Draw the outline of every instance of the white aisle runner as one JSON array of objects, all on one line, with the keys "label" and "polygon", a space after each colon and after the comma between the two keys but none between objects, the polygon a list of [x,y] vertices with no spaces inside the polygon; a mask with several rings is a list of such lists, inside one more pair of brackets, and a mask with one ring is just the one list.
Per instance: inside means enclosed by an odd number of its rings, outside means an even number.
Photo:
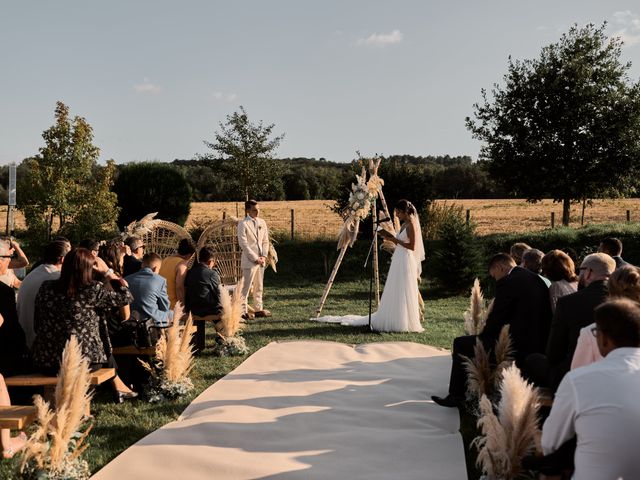
[{"label": "white aisle runner", "polygon": [[457,409],[439,407],[431,402],[430,394],[446,394],[450,364],[450,353],[424,345],[404,342],[382,343],[353,346],[330,342],[303,341],[270,344],[258,351],[231,373],[207,389],[190,404],[179,419],[150,434],[122,453],[92,478],[98,480],[151,479],[155,480],[298,479],[403,479],[463,480],[467,478]]}]

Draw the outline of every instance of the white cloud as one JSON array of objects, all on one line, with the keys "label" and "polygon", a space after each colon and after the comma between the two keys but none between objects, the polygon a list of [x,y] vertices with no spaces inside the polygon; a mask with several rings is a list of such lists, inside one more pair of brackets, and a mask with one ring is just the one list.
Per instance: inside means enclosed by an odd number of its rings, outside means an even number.
[{"label": "white cloud", "polygon": [[136,92],[142,94],[158,94],[163,90],[159,85],[152,83],[146,78],[145,78],[142,84],[137,84],[133,87]]},{"label": "white cloud", "polygon": [[619,29],[613,33],[613,35],[621,38],[625,45],[630,46],[640,44],[640,15],[633,13],[628,10],[624,11],[618,11],[613,14],[613,19],[612,23]]},{"label": "white cloud", "polygon": [[215,100],[216,101],[221,101],[232,102],[237,99],[237,94],[235,93],[226,93],[218,91],[215,92],[211,94],[211,99]]},{"label": "white cloud", "polygon": [[365,46],[384,47],[389,45],[401,43],[403,39],[403,35],[400,31],[396,29],[389,33],[375,33],[365,38],[360,38],[356,40],[356,45],[361,46]]}]

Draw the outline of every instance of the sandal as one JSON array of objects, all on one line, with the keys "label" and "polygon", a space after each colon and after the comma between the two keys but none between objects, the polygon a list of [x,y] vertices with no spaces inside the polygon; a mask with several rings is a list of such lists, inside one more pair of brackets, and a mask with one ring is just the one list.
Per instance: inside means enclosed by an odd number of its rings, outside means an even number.
[{"label": "sandal", "polygon": [[2,455],[3,459],[10,459],[14,457],[16,453],[20,451],[26,446],[27,438],[28,438],[25,432],[20,432],[19,435],[10,440],[18,439],[22,439],[22,445],[16,450],[12,447],[7,448],[2,450]]}]

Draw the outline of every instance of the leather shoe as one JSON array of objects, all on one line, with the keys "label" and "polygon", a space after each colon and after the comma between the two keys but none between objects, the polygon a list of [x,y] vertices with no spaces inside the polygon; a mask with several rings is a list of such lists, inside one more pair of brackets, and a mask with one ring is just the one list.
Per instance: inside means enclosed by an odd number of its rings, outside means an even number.
[{"label": "leather shoe", "polygon": [[272,315],[270,311],[268,310],[261,310],[255,312],[255,317],[271,317]]},{"label": "leather shoe", "polygon": [[459,398],[449,395],[445,396],[447,397],[431,396],[431,399],[437,404],[441,406],[451,408],[456,407],[458,408],[462,406],[463,400]]}]

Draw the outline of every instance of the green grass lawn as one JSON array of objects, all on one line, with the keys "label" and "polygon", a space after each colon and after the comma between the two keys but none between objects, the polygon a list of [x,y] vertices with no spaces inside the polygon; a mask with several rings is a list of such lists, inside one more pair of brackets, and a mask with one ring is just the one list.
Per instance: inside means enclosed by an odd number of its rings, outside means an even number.
[{"label": "green grass lawn", "polygon": [[[309,339],[334,341],[350,344],[390,341],[411,341],[450,349],[452,339],[463,332],[462,315],[467,306],[468,298],[460,297],[439,298],[431,293],[427,286],[422,289],[426,310],[424,323],[425,331],[418,334],[375,334],[367,332],[365,328],[357,328],[309,322],[309,318],[315,310],[324,286],[324,282],[306,280],[301,276],[291,275],[287,277],[268,273],[266,280],[265,303],[273,313],[273,318],[258,321],[247,326],[243,334],[252,353],[273,341],[284,341]],[[109,387],[101,387],[96,393],[92,406],[95,422],[89,438],[90,447],[84,455],[94,473],[126,448],[149,433],[177,418],[194,397],[243,362],[246,357],[216,358],[206,351],[197,358],[192,376],[196,389],[190,396],[182,400],[158,405],[139,401],[117,405],[112,402]],[[342,281],[338,279],[334,285],[323,314],[367,314],[369,281],[348,279]],[[0,465],[0,479],[17,478],[12,471],[14,461],[2,461]],[[207,335],[208,346],[212,344],[212,336]]]}]

